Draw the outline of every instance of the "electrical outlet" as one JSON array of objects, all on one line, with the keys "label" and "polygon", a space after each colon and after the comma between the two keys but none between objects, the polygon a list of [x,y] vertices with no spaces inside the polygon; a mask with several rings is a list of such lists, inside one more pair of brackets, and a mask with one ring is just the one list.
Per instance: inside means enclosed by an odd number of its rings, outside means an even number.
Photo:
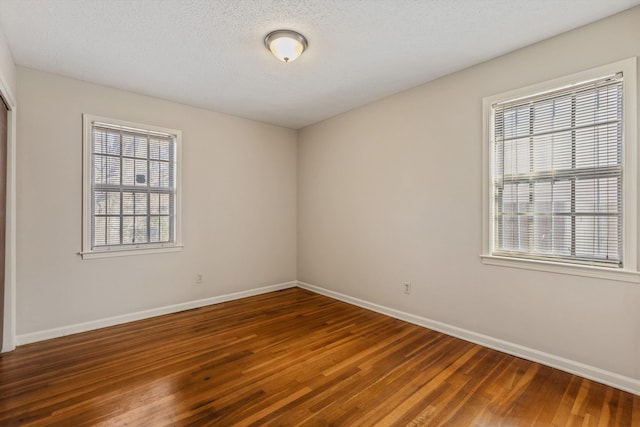
[{"label": "electrical outlet", "polygon": [[198,284],[202,284],[203,280],[203,275],[201,273],[197,273],[195,283]]},{"label": "electrical outlet", "polygon": [[406,294],[411,294],[411,283],[409,282],[404,282],[403,285],[403,292]]}]

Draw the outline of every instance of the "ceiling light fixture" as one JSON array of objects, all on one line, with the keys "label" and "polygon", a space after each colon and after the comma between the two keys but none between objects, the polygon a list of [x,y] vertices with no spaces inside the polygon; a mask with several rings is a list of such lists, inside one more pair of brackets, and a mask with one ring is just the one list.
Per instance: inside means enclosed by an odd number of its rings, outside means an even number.
[{"label": "ceiling light fixture", "polygon": [[291,62],[298,58],[307,47],[308,43],[307,39],[300,33],[290,30],[276,30],[266,35],[264,39],[265,46],[270,50],[275,57],[284,62]]}]

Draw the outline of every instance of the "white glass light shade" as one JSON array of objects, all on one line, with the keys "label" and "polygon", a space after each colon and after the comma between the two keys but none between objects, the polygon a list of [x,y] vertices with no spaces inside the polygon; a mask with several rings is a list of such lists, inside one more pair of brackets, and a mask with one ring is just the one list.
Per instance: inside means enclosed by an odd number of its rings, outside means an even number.
[{"label": "white glass light shade", "polygon": [[293,61],[299,57],[308,45],[306,38],[300,34],[296,32],[288,30],[278,30],[270,33],[265,37],[264,41],[267,48],[272,52],[275,57],[284,62],[289,62]]}]

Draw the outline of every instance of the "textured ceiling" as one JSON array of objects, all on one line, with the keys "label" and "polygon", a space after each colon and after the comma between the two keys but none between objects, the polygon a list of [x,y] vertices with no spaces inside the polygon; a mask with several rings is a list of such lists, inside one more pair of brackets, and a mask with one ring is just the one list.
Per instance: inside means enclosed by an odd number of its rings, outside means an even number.
[{"label": "textured ceiling", "polygon": [[[356,107],[640,4],[640,0],[127,0],[0,0],[0,22],[16,64],[218,111],[293,128],[300,128]],[[297,61],[287,64],[276,61],[261,41],[268,32],[282,28],[295,29],[309,39],[309,48]]]}]

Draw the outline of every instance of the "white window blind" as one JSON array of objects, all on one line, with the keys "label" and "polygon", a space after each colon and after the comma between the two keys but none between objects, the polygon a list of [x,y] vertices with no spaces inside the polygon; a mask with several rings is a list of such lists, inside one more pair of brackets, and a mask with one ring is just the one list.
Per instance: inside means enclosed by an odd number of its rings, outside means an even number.
[{"label": "white window blind", "polygon": [[493,255],[623,267],[623,154],[622,150],[623,120],[622,114],[623,76],[618,74],[527,97],[492,104],[493,129],[491,144],[493,214]]},{"label": "white window blind", "polygon": [[178,181],[179,131],[145,129],[134,124],[104,119],[85,115],[85,203],[85,239],[83,254],[89,253],[146,249],[170,248],[178,245]]}]

